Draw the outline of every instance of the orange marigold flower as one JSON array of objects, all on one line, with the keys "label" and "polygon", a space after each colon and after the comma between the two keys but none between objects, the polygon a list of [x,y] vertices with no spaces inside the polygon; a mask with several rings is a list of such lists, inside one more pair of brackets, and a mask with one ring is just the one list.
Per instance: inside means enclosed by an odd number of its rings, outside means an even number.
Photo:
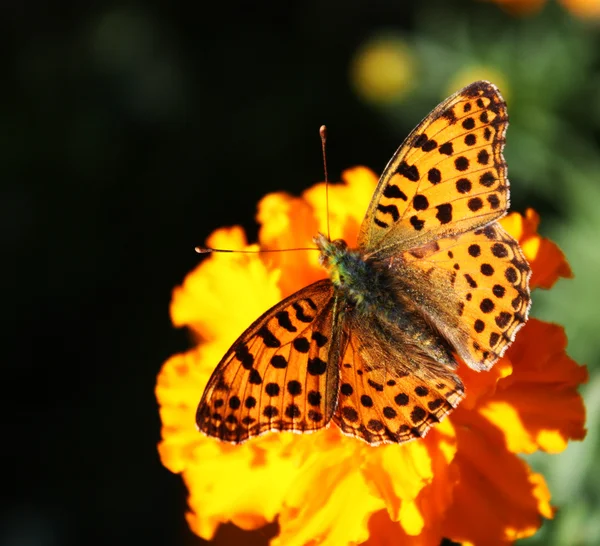
[{"label": "orange marigold flower", "polygon": [[[576,387],[587,379],[587,371],[565,355],[566,338],[562,327],[530,318],[507,353],[490,372],[477,373],[462,365],[459,370],[468,394],[458,408],[423,439],[402,444],[373,447],[342,434],[335,425],[309,435],[270,433],[235,446],[199,434],[193,420],[202,391],[218,361],[241,332],[261,313],[292,292],[326,275],[315,252],[291,252],[272,254],[216,254],[203,261],[174,292],[171,310],[173,324],[191,329],[199,344],[187,353],[175,355],[164,364],[155,387],[163,426],[159,452],[164,466],[182,475],[189,491],[187,522],[195,533],[209,540],[222,522],[231,522],[245,530],[256,529],[277,519],[280,533],[271,541],[272,546],[299,546],[311,543],[334,545],[353,543],[379,544],[438,545],[443,537],[466,544],[506,544],[535,533],[543,518],[554,516],[544,476],[533,472],[517,454],[542,450],[553,453],[564,450],[569,440],[584,438],[585,410]],[[259,203],[260,242],[261,248],[288,248],[311,245],[312,236],[327,225],[323,184],[317,184],[298,198],[282,193],[268,195]],[[523,216],[514,213],[501,220],[505,228],[518,239],[532,267],[531,288],[550,288],[559,277],[571,277],[571,269],[555,244],[537,234],[538,215],[530,210]],[[371,171],[360,167],[344,173],[344,184],[329,186],[329,215],[331,232],[353,244],[377,179]],[[240,228],[219,229],[207,240],[211,247],[250,249]]]}]

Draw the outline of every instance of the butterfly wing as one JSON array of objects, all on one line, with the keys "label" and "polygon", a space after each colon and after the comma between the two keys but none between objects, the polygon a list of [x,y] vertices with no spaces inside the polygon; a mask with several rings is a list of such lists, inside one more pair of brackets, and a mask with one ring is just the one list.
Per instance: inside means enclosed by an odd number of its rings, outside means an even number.
[{"label": "butterfly wing", "polygon": [[283,431],[310,432],[326,426],[331,420],[337,398],[339,349],[339,328],[334,323],[336,302],[331,281],[322,279],[293,294],[270,309],[252,324],[229,349],[211,376],[197,410],[197,426],[201,432],[225,441],[240,443],[251,437],[270,431]]},{"label": "butterfly wing", "polygon": [[383,253],[391,247],[395,250],[413,248],[435,238],[459,234],[485,225],[505,214],[509,203],[509,194],[505,163],[502,153],[508,119],[505,103],[494,84],[479,80],[457,92],[439,105],[414,129],[397,151],[384,170],[363,222],[359,236],[359,246],[367,256],[372,252]]},{"label": "butterfly wing", "polygon": [[419,301],[421,310],[456,350],[465,363],[475,370],[488,370],[501,357],[514,339],[516,333],[527,319],[531,301],[529,286],[530,268],[518,244],[499,224],[495,222],[485,227],[453,237],[439,239],[423,246],[403,253],[393,261],[394,278],[401,279],[402,286],[397,287],[399,299],[409,290],[412,298]]},{"label": "butterfly wing", "polygon": [[493,221],[505,214],[509,204],[509,193],[505,162],[502,154],[508,120],[505,104],[495,85],[480,80],[462,89],[435,108],[408,137],[385,169],[361,227],[359,246],[367,259],[376,267],[393,272],[391,287],[400,302],[409,296],[438,333],[446,339],[469,366],[477,370],[489,369],[505,351],[514,338],[516,332],[526,320],[530,304],[529,281],[530,269],[517,242]]},{"label": "butterfly wing", "polygon": [[372,445],[384,443],[399,443],[424,436],[432,425],[438,422],[458,404],[464,395],[464,387],[451,368],[437,362],[419,348],[419,344],[410,338],[400,326],[384,321],[375,315],[348,317],[345,329],[346,342],[341,354],[339,401],[333,420],[345,434],[358,438]]}]

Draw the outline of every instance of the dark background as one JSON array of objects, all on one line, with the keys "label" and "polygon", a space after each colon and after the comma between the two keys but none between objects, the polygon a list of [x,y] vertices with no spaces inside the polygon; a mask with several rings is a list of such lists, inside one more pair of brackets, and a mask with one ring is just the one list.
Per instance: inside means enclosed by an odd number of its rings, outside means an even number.
[{"label": "dark background", "polygon": [[[542,232],[560,242],[578,277],[534,298],[533,314],[566,325],[573,357],[590,365],[593,379],[585,390],[589,411],[589,439],[558,456],[533,457],[532,463],[548,477],[556,503],[565,506],[557,519],[529,542],[543,544],[597,544],[600,528],[593,521],[600,484],[593,462],[599,451],[596,431],[600,407],[598,315],[598,296],[593,292],[600,263],[600,157],[597,150],[600,125],[600,37],[598,20],[552,1],[530,14],[507,13],[492,2],[436,0],[423,7],[399,1],[182,3],[36,2],[4,3],[0,9],[2,84],[0,88],[0,234],[3,244],[3,304],[2,429],[3,510],[0,516],[0,545],[121,544],[201,544],[184,522],[186,492],[179,478],[161,466],[156,449],[161,434],[153,384],[164,359],[191,346],[187,334],[171,327],[168,310],[171,291],[200,260],[193,250],[217,227],[241,223],[255,238],[254,206],[263,194],[281,189],[297,194],[323,178],[318,127],[325,122],[329,128],[328,157],[331,180],[338,180],[344,168],[365,164],[379,173],[409,130],[446,95],[474,79],[486,77],[498,83],[507,99],[512,122],[506,150],[515,211],[534,206],[542,215]],[[378,42],[403,45],[411,80],[389,101],[359,93],[352,69],[360,54]],[[242,543],[245,535],[230,528],[217,535],[220,543]],[[515,3],[527,12],[527,1]]]}]

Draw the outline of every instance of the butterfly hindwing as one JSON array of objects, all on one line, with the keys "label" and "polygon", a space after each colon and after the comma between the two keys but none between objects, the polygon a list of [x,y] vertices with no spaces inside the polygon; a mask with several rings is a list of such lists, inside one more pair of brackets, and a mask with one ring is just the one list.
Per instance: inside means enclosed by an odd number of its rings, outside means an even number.
[{"label": "butterfly hindwing", "polygon": [[480,229],[449,238],[444,238],[404,253],[401,260],[395,260],[397,274],[403,278],[408,288],[421,302],[421,308],[445,338],[449,340],[463,360],[474,370],[488,370],[501,357],[514,338],[517,331],[526,322],[531,301],[528,283],[531,272],[528,264],[517,242],[497,222]]},{"label": "butterfly hindwing", "polygon": [[337,393],[338,371],[336,356],[339,341],[335,339],[333,286],[329,280],[323,280],[312,284],[288,297],[268,311],[243,333],[222,359],[210,379],[197,410],[197,426],[200,431],[222,440],[237,443],[271,430],[309,432],[326,426],[332,418]]},{"label": "butterfly hindwing", "polygon": [[349,318],[345,344],[341,357],[339,396],[338,406],[334,415],[334,421],[346,435],[358,438],[372,445],[384,443],[399,443],[424,436],[432,425],[438,422],[458,404],[464,395],[464,386],[452,370],[434,361],[405,336],[402,329],[390,324],[383,323],[374,316]]},{"label": "butterfly hindwing", "polygon": [[464,88],[441,103],[413,131],[400,147],[383,172],[361,228],[358,245],[367,254],[371,252],[385,253],[387,248],[392,252],[417,246],[439,237],[454,235],[482,226],[504,215],[508,207],[509,194],[505,163],[502,153],[508,119],[505,103],[495,86],[489,82],[479,81]]}]

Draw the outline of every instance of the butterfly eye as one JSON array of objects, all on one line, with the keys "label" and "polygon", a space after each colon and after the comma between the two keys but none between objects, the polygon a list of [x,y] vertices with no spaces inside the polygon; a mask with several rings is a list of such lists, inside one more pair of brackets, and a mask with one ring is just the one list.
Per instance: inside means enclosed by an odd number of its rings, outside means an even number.
[{"label": "butterfly eye", "polygon": [[321,252],[319,259],[320,265],[329,270],[334,264],[338,264],[341,259],[346,255],[348,247],[346,242],[341,239],[330,241],[326,240],[323,235],[321,238],[314,238],[315,242],[319,245]]},{"label": "butterfly eye", "polygon": [[342,239],[333,240],[331,244],[334,245],[337,250],[346,250],[348,247],[347,243],[343,240]]},{"label": "butterfly eye", "polygon": [[319,257],[319,264],[324,268],[328,270],[330,265],[330,256],[322,252]]}]

